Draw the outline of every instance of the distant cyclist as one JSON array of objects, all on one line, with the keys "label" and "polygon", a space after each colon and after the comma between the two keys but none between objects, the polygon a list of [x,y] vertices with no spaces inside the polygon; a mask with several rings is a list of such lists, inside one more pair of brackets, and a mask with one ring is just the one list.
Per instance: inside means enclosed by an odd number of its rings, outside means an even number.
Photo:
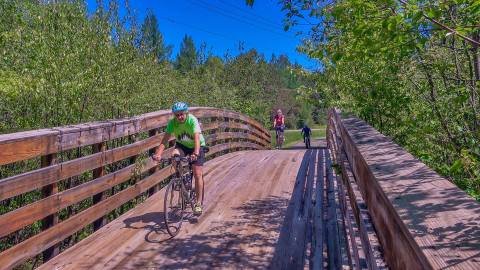
[{"label": "distant cyclist", "polygon": [[161,143],[153,157],[153,160],[160,161],[163,152],[171,136],[175,136],[176,140],[175,148],[171,156],[178,155],[182,156],[189,155],[194,160],[192,168],[195,179],[195,189],[197,201],[194,207],[194,215],[200,215],[203,211],[200,198],[203,198],[203,166],[205,159],[205,140],[202,134],[199,122],[197,118],[188,112],[188,105],[183,102],[176,102],[172,107],[174,118],[169,121],[165,131],[165,135],[162,140]]},{"label": "distant cyclist", "polygon": [[307,138],[310,139],[311,131],[311,130],[308,126],[306,123],[302,129],[301,134],[303,135],[304,143],[307,143]]},{"label": "distant cyclist", "polygon": [[273,125],[274,129],[276,130],[276,134],[277,148],[280,148],[282,143],[283,143],[283,134],[285,127],[285,118],[280,108],[279,110],[278,108],[277,113],[274,118]]}]

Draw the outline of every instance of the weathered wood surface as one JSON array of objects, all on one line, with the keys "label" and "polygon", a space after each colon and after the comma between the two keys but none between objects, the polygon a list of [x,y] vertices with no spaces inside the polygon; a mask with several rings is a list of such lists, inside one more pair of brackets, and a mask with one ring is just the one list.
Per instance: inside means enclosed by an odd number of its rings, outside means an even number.
[{"label": "weathered wood surface", "polygon": [[355,118],[341,119],[339,115],[335,115],[346,154],[350,163],[360,190],[364,198],[383,247],[388,265],[393,269],[480,269],[480,204],[447,180],[441,177],[425,165],[390,140],[362,121]]},{"label": "weathered wood surface", "polygon": [[[332,238],[321,230],[324,226],[323,210],[314,208],[323,205],[315,201],[323,198],[324,165],[323,161],[328,153],[325,149],[316,149],[307,151],[303,149],[260,151],[244,151],[227,154],[206,163],[205,170],[205,209],[201,218],[188,218],[176,238],[170,240],[163,223],[163,192],[156,193],[144,203],[98,231],[84,240],[40,267],[40,269],[223,269],[294,269],[312,268],[321,270],[326,260],[323,256],[325,238]],[[315,229],[310,226],[315,223]]]}]

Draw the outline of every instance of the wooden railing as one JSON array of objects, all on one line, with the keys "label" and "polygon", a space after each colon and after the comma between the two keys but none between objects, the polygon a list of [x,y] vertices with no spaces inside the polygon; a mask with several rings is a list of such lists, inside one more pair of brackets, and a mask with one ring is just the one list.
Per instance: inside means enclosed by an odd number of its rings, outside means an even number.
[{"label": "wooden railing", "polygon": [[[480,269],[480,204],[445,178],[441,177],[417,159],[364,122],[354,117],[343,117],[338,110],[331,110],[328,117],[327,140],[334,160],[340,168],[342,176],[351,197],[361,197],[368,208],[368,214],[373,222],[378,239],[381,244],[388,267],[392,269]],[[360,209],[354,209],[356,219],[360,221],[360,233],[364,234],[361,244],[370,248],[368,227],[361,224],[364,215]],[[375,258],[367,256],[368,269],[375,269]]]},{"label": "wooden railing", "polygon": [[[164,134],[162,131],[171,117],[170,111],[160,111],[126,119],[83,124],[64,127],[0,135],[0,200],[0,238],[1,242],[0,267],[9,269],[39,257],[45,261],[57,255],[66,245],[58,245],[81,230],[86,234],[99,229],[111,219],[112,213],[126,205],[142,201],[138,198],[150,196],[165,184],[172,172],[169,166],[161,168],[149,156],[159,144]],[[228,152],[239,150],[270,148],[270,134],[260,123],[244,115],[230,111],[211,108],[193,108],[189,111],[198,118],[202,124],[202,129],[210,150],[206,158],[213,158]],[[169,154],[173,147],[165,150],[165,155]]]}]

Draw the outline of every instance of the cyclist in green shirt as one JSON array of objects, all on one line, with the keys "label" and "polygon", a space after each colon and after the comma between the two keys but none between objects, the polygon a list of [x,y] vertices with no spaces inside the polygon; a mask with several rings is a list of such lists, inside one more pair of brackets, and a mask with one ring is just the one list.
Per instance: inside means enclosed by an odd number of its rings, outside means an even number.
[{"label": "cyclist in green shirt", "polygon": [[169,140],[173,135],[176,139],[175,149],[172,154],[172,156],[176,154],[182,156],[189,155],[194,160],[192,168],[195,180],[195,189],[197,201],[194,208],[194,214],[199,215],[203,212],[200,198],[203,198],[203,166],[205,159],[205,140],[202,134],[199,122],[197,118],[188,112],[188,105],[183,102],[176,102],[172,107],[172,111],[175,117],[168,122],[163,139],[155,154],[153,156],[153,160],[160,161],[163,152]]}]

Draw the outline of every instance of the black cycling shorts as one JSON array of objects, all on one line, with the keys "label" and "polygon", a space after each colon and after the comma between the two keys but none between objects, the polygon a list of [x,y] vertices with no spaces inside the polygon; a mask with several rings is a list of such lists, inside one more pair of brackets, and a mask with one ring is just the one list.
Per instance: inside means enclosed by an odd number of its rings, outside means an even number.
[{"label": "black cycling shorts", "polygon": [[[203,146],[201,146],[199,155],[197,158],[197,160],[192,163],[192,164],[200,166],[204,166],[203,165],[205,161],[205,150]],[[185,155],[189,155],[193,154],[194,150],[195,149],[189,148],[179,143],[176,143],[175,146],[176,149],[181,149]]]}]

